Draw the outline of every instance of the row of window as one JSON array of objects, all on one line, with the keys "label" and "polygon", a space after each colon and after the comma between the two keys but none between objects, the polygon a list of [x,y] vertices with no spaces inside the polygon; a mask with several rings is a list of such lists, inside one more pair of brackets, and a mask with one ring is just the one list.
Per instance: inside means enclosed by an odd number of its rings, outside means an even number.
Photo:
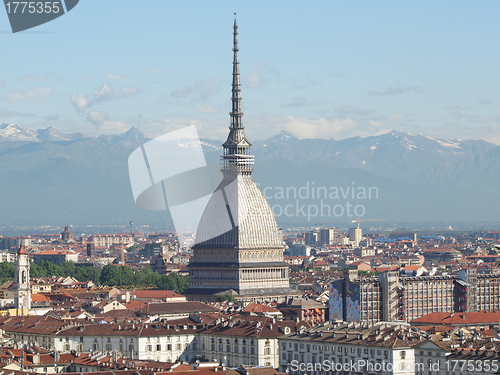
[{"label": "row of window", "polygon": [[[154,349],[156,349],[156,351],[162,351],[162,346],[166,351],[171,351],[172,349],[172,344],[165,344],[167,345],[163,346],[160,344],[153,345],[151,344],[146,344],[146,348],[145,346],[146,351],[150,352]],[[181,343],[177,343],[175,347],[177,351],[183,350],[182,349],[182,345]],[[185,343],[184,346],[184,350],[186,350],[189,344]],[[196,343],[193,343],[193,348],[196,349]],[[112,349],[108,349],[106,350],[110,350]]]},{"label": "row of window", "polygon": [[[325,345],[297,343],[293,343],[289,341],[287,346],[287,342],[282,342],[282,350],[292,350],[296,352],[300,349],[304,349],[308,352],[312,350],[318,350],[322,352],[335,352],[354,353],[356,352],[361,353],[362,348],[358,348],[351,346],[335,346]],[[363,353],[366,354],[375,355],[375,352],[378,356],[382,355],[382,349],[376,349],[378,350],[373,349],[363,348]],[[383,353],[386,357],[388,354],[388,350],[384,350]]]}]

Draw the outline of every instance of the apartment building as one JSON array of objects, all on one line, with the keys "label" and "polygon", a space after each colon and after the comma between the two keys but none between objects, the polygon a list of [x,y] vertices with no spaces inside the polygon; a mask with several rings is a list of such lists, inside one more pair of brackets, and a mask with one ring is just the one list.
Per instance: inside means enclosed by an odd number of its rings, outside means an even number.
[{"label": "apartment building", "polygon": [[118,351],[128,358],[166,362],[205,360],[214,360],[229,366],[249,365],[278,367],[279,361],[278,338],[299,329],[309,328],[308,323],[292,321],[279,321],[274,318],[259,316],[239,316],[228,319],[214,314],[193,314],[188,317],[173,319],[160,319],[147,323],[127,322],[102,324],[79,320],[69,321],[55,320],[46,316],[12,317],[0,317],[0,334],[6,334],[21,345],[37,346],[62,353],[74,351],[79,352]]},{"label": "apartment building", "polygon": [[397,270],[391,270],[381,273],[376,277],[358,278],[356,270],[352,270],[348,273],[344,272],[344,278],[330,283],[330,321],[341,320],[357,322],[364,321],[375,323],[381,321],[409,321],[434,312],[451,312],[496,311],[500,310],[500,299],[499,294],[500,274],[478,274],[475,269],[457,271],[457,275],[441,275],[401,276]]},{"label": "apartment building", "polygon": [[410,321],[419,317],[435,312],[454,312],[454,290],[456,277],[452,276],[417,276],[415,277],[400,277],[398,288],[399,320]]},{"label": "apartment building", "polygon": [[[430,353],[433,358],[444,358],[445,352],[437,345],[428,341],[425,337],[411,329],[406,325],[370,325],[366,323],[333,324],[329,323],[322,327],[294,332],[279,339],[280,351],[280,371],[295,375],[307,373],[308,375],[361,373],[366,374],[384,374],[415,375],[415,364],[423,361],[416,356],[415,349],[420,348],[425,344],[425,352]],[[426,368],[423,364],[417,368]]]},{"label": "apartment building", "polygon": [[128,244],[134,242],[134,238],[132,234],[126,233],[116,234],[96,234],[89,237],[88,241],[96,246],[103,246],[108,248],[115,244]]}]

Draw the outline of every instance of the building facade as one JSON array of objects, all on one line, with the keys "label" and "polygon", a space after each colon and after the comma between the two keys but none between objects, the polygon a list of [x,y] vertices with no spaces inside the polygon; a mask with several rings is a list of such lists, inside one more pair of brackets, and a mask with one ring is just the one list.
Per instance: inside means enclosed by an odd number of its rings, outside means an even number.
[{"label": "building facade", "polygon": [[337,280],[330,283],[330,320],[360,321],[379,322],[404,321],[409,322],[424,315],[437,312],[459,312],[496,311],[500,310],[500,274],[493,273],[485,274],[477,274],[475,269],[457,271],[457,275],[411,276],[401,276],[397,270],[380,273],[377,278],[357,278],[357,270],[351,270],[351,274],[345,274],[343,279]]}]

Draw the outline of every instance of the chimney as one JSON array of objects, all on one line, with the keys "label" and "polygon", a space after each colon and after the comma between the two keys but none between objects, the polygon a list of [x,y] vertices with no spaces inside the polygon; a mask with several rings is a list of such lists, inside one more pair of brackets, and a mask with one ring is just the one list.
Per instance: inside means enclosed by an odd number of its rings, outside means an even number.
[{"label": "chimney", "polygon": [[125,293],[125,301],[127,304],[130,300],[130,292],[128,289]]}]

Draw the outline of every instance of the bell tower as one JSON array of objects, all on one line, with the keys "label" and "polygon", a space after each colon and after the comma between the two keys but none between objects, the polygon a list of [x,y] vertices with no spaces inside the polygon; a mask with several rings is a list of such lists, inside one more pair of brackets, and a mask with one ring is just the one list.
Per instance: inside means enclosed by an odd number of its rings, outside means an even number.
[{"label": "bell tower", "polygon": [[14,303],[16,308],[22,310],[22,315],[28,315],[29,311],[31,307],[31,298],[30,275],[30,267],[28,255],[24,245],[23,239],[20,239],[20,244],[19,249],[17,255],[17,260],[15,264],[15,298]]}]

